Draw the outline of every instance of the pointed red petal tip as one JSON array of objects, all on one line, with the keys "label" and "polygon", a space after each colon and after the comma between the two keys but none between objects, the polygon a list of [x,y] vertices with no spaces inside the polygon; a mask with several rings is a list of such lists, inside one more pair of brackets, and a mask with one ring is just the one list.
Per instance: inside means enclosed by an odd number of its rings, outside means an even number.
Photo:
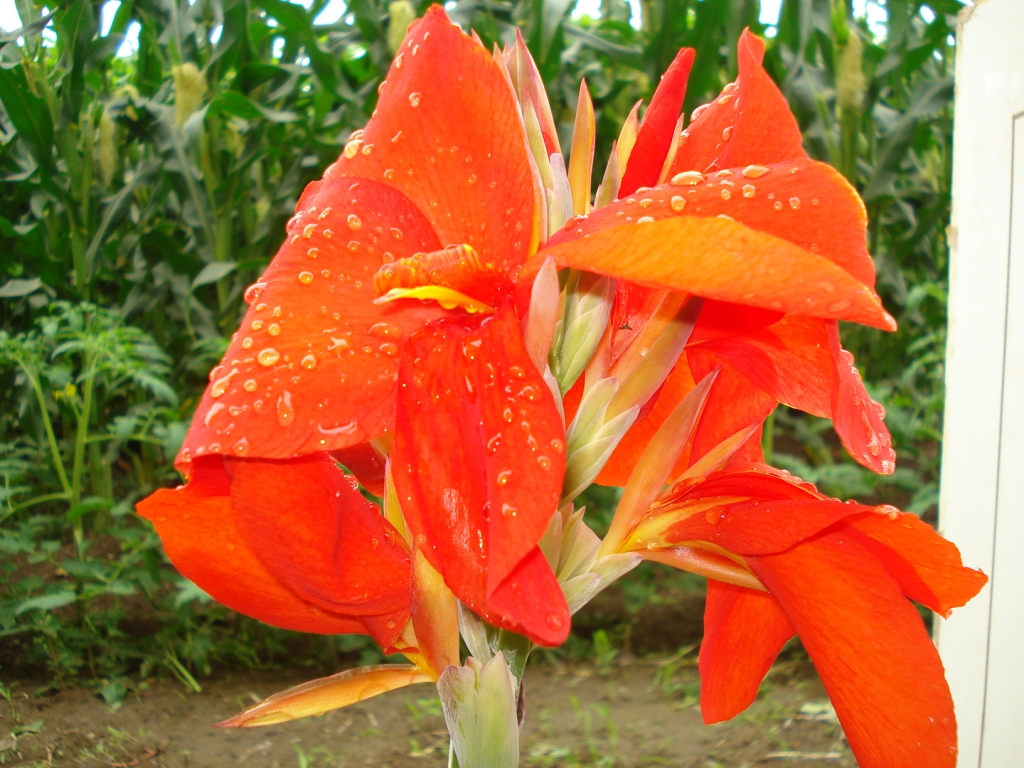
[{"label": "pointed red petal tip", "polygon": [[672,141],[675,125],[684,101],[688,79],[696,52],[689,47],[680,50],[660,81],[639,131],[620,185],[619,197],[631,194],[641,187],[650,187],[656,185]]},{"label": "pointed red petal tip", "polygon": [[472,609],[497,624],[519,631],[544,644],[558,643],[568,631],[568,612],[557,580],[536,546],[557,508],[564,470],[566,436],[551,394],[528,356],[514,312],[507,306],[496,315],[482,320],[474,318],[435,323],[414,336],[401,369],[394,452],[395,480],[402,507],[419,548],[457,596]]}]

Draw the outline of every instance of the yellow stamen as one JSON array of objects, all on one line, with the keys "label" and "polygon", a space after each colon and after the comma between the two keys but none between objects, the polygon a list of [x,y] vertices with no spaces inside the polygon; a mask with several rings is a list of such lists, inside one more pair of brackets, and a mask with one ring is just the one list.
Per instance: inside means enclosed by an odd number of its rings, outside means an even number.
[{"label": "yellow stamen", "polygon": [[439,285],[425,285],[412,288],[393,288],[383,295],[374,300],[374,304],[383,304],[402,299],[434,300],[443,308],[449,310],[459,307],[471,314],[479,313],[484,314],[490,314],[495,312],[494,308],[455,290]]}]

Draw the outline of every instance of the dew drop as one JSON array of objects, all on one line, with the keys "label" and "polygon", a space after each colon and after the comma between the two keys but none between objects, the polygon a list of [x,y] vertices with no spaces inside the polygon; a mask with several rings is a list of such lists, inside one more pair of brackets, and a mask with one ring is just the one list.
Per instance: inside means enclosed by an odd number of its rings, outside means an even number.
[{"label": "dew drop", "polygon": [[498,474],[496,479],[496,483],[498,487],[503,487],[507,485],[511,479],[512,474],[512,470],[504,470]]},{"label": "dew drop", "polygon": [[372,325],[368,330],[369,334],[381,338],[401,338],[401,330],[395,325],[385,322],[380,322]]},{"label": "dew drop", "polygon": [[356,240],[351,240],[347,245],[348,250],[353,253],[357,252],[360,246],[360,241]]},{"label": "dew drop", "polygon": [[773,205],[774,210],[779,211],[783,210],[783,205],[780,201],[776,201]]},{"label": "dew drop", "polygon": [[801,200],[797,197],[793,197],[789,199],[789,204],[792,210],[798,210],[801,205]]},{"label": "dew drop", "polygon": [[393,342],[384,342],[379,347],[380,352],[390,357],[394,357],[398,355],[399,351],[398,345]]},{"label": "dew drop", "polygon": [[551,468],[551,461],[548,457],[544,455],[537,456],[537,461],[539,465],[542,469],[546,471]]},{"label": "dew drop", "polygon": [[397,70],[401,68],[404,56],[404,53],[398,53],[394,60],[394,65]]},{"label": "dew drop", "polygon": [[720,191],[720,195],[723,200],[727,200],[731,199],[732,194],[730,190],[723,187]]},{"label": "dew drop", "polygon": [[409,94],[409,100],[410,106],[415,108],[419,106],[422,100],[422,93],[418,92],[413,92]]},{"label": "dew drop", "polygon": [[257,382],[253,378],[245,381],[243,385],[243,389],[248,392],[252,392],[256,390],[257,386]]},{"label": "dew drop", "polygon": [[493,455],[497,450],[500,445],[502,434],[499,432],[487,440],[486,447],[486,451],[488,455]]},{"label": "dew drop", "polygon": [[307,355],[303,357],[300,363],[302,367],[307,370],[311,370],[315,367],[317,362],[315,356],[311,354],[307,354]]},{"label": "dew drop", "polygon": [[637,219],[638,224],[652,223],[656,220],[650,216],[642,216]]},{"label": "dew drop", "polygon": [[365,156],[369,156],[372,152],[373,148],[373,144],[365,144],[361,149],[362,154]]},{"label": "dew drop", "polygon": [[514,418],[514,413],[511,408],[506,407],[503,412],[502,416],[504,421],[508,423],[512,422]]},{"label": "dew drop", "polygon": [[220,378],[212,384],[210,391],[211,398],[220,398],[226,391],[230,383],[231,379],[240,372],[236,369],[232,369],[228,374]]},{"label": "dew drop", "polygon": [[214,403],[207,412],[203,420],[204,426],[209,426],[211,422],[225,407],[223,403]]},{"label": "dew drop", "polygon": [[730,138],[733,130],[733,126],[728,126],[723,129],[722,133],[722,137],[723,141],[728,141]]},{"label": "dew drop", "polygon": [[696,171],[685,171],[672,177],[670,184],[674,186],[696,186],[704,182],[706,178],[703,173]]},{"label": "dew drop", "polygon": [[353,139],[346,144],[343,153],[344,157],[348,159],[354,158],[357,154],[362,143],[362,140],[358,139]]},{"label": "dew drop", "polygon": [[319,254],[319,248],[314,247],[307,250],[307,256],[312,259],[316,259]]},{"label": "dew drop", "polygon": [[243,339],[243,340],[241,345],[243,349],[249,350],[253,345],[253,340],[250,336]]},{"label": "dew drop", "polygon": [[271,347],[269,347],[260,351],[257,356],[257,362],[264,367],[268,367],[273,365],[278,362],[281,356],[277,350]]},{"label": "dew drop", "polygon": [[347,218],[347,223],[350,229],[354,231],[360,229],[362,225],[361,219],[355,214],[350,214]]},{"label": "dew drop", "polygon": [[303,271],[298,274],[298,278],[299,282],[305,285],[308,285],[312,283],[314,279],[314,274],[309,271]]},{"label": "dew drop", "polygon": [[670,202],[670,206],[674,212],[680,212],[684,210],[686,203],[685,199],[680,196],[676,195],[671,198]]},{"label": "dew drop", "polygon": [[751,184],[745,184],[741,189],[743,197],[749,199],[755,197],[756,193],[756,187]]},{"label": "dew drop", "polygon": [[741,173],[744,177],[751,179],[759,178],[770,172],[770,168],[760,165],[749,165],[743,169]]},{"label": "dew drop", "polygon": [[238,456],[245,456],[249,454],[250,448],[250,443],[245,437],[241,437],[232,447],[232,453]]},{"label": "dew drop", "polygon": [[280,326],[276,323],[272,323],[268,328],[268,334],[272,336],[276,336],[280,334],[281,330]]},{"label": "dew drop", "polygon": [[469,174],[466,180],[467,185],[471,186],[476,184],[479,178],[474,174]]},{"label": "dew drop", "polygon": [[654,201],[649,198],[644,198],[639,201],[640,208],[646,208],[650,206]]},{"label": "dew drop", "polygon": [[507,518],[512,517],[516,517],[518,510],[516,506],[507,503],[503,503],[501,512],[503,516]]},{"label": "dew drop", "polygon": [[282,426],[288,426],[294,421],[295,415],[290,392],[286,390],[278,398],[276,406],[277,417],[278,423]]}]

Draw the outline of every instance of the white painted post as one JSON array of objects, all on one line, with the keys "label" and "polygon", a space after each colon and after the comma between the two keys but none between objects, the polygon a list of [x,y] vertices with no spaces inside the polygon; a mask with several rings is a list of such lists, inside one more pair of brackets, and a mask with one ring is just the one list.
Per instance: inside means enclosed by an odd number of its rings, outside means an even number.
[{"label": "white painted post", "polygon": [[938,642],[956,706],[960,738],[960,768],[1024,768],[1024,0],[979,0],[962,14],[957,49],[949,323],[946,382],[947,386],[940,505],[940,529],[960,548],[966,565],[983,568],[992,581],[973,602],[938,627]]}]

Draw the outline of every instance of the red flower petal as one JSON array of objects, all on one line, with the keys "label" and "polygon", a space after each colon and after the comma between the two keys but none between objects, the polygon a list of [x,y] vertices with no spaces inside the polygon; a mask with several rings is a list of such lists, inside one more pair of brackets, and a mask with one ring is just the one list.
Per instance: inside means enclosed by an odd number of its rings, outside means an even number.
[{"label": "red flower petal", "polygon": [[760,684],[784,645],[796,633],[776,600],[770,594],[709,579],[704,620],[705,631],[699,654],[699,668],[701,681],[700,702],[704,723],[711,724],[730,719],[744,710],[755,700]]},{"label": "red flower petal", "polygon": [[[670,527],[664,535],[664,540],[672,544],[693,541],[709,541],[741,556],[764,555],[781,552],[823,531],[849,515],[860,512],[871,512],[873,508],[826,499],[801,499],[765,500],[756,498],[748,502],[726,503],[703,514],[695,514]],[[722,489],[723,496],[728,497],[726,489]],[[739,488],[736,495],[743,494]]]},{"label": "red flower petal", "polygon": [[834,362],[830,351],[825,321],[793,315],[787,315],[769,327],[751,333],[707,341],[694,347],[713,353],[721,360],[734,368],[759,388],[784,404],[824,418],[831,417],[834,380]]},{"label": "red flower petal", "polygon": [[[850,268],[866,277],[867,271],[857,266],[866,256],[861,204],[852,189],[836,191],[845,202],[831,206],[812,205],[817,198],[795,194],[801,172],[813,196],[819,188],[832,188],[842,178],[827,167],[801,160],[800,173],[776,173],[777,192],[770,192],[762,185],[753,198],[743,198],[741,177],[717,178],[705,185],[679,187],[664,185],[605,206],[553,236],[528,269],[539,268],[540,258],[552,257],[557,264],[596,272],[643,285],[704,296],[713,299],[803,315],[857,321],[885,329],[895,327],[872,289],[851,275]],[[859,244],[846,236],[859,228]]]},{"label": "red flower petal", "polygon": [[163,542],[168,556],[181,573],[229,608],[267,623],[295,631],[324,634],[367,633],[359,618],[333,613],[302,599],[274,577],[247,546],[236,526],[230,503],[230,480],[219,457],[206,457],[194,462],[188,484],[175,489],[161,489],[137,504],[137,513],[153,522]]},{"label": "red flower petal", "polygon": [[330,452],[331,457],[350,471],[357,479],[361,485],[374,495],[383,497],[385,489],[385,465],[371,445],[366,442],[352,447]]},{"label": "red flower petal", "polygon": [[641,187],[650,187],[656,185],[672,141],[674,129],[684,101],[687,82],[696,52],[689,48],[682,48],[660,80],[639,131],[620,185],[619,197],[631,194]]},{"label": "red flower petal", "polygon": [[885,412],[884,408],[868,396],[851,354],[841,347],[837,322],[826,323],[829,347],[835,364],[836,380],[832,397],[832,417],[835,429],[848,451],[858,462],[880,474],[891,474],[895,468],[896,455],[891,446],[891,437],[884,422]]},{"label": "red flower petal", "polygon": [[799,127],[783,95],[761,66],[764,52],[764,42],[747,30],[741,35],[737,49],[739,76],[734,88],[726,88],[719,98],[707,105],[688,127],[686,141],[679,147],[671,173],[692,170],[706,171],[758,163],[766,164],[806,157]]},{"label": "red flower petal", "polygon": [[399,352],[405,337],[444,311],[418,302],[398,302],[382,306],[374,305],[373,274],[386,260],[440,247],[426,220],[404,196],[383,184],[336,176],[306,190],[284,244],[251,295],[252,303],[220,366],[210,372],[211,383],[198,407],[178,460],[180,466],[205,453],[268,458],[288,458],[305,453],[341,449],[378,436],[392,424]]},{"label": "red flower petal", "polygon": [[747,559],[750,566],[781,605],[811,657],[825,685],[859,765],[863,768],[890,768],[894,766],[928,766],[932,768],[954,767],[956,763],[956,728],[952,701],[938,654],[916,610],[902,595],[898,586],[872,552],[851,537],[835,531],[779,554]]},{"label": "red flower petal", "polygon": [[[566,604],[546,563],[524,566],[557,508],[564,471],[564,430],[550,392],[525,351],[515,313],[507,306],[492,318],[439,321],[411,338],[402,364],[394,450],[395,482],[407,520],[419,546],[456,595],[473,610],[503,626],[525,633],[542,644],[557,644],[566,638],[569,623]],[[542,613],[535,612],[533,589],[550,602]],[[534,585],[523,581],[523,573],[538,580]]]},{"label": "red flower petal", "polygon": [[227,471],[232,475],[231,500],[237,528],[249,548],[275,577],[304,599],[331,611],[367,616],[386,616],[387,627],[400,632],[408,616],[411,565],[403,540],[378,509],[359,493],[352,479],[344,474],[327,454],[314,454],[288,461],[226,460]]},{"label": "red flower petal", "polygon": [[[731,366],[727,365],[721,367],[694,435],[690,458],[691,465],[729,437],[746,427],[763,422],[777,405],[775,399],[755,385]],[[700,379],[722,364],[717,358],[699,347],[686,350],[686,356],[695,380]],[[755,434],[752,439],[754,443],[750,449],[742,448],[736,458],[741,461],[761,461],[760,448],[760,434]]]},{"label": "red flower petal", "polygon": [[988,580],[981,571],[963,567],[958,549],[915,515],[904,513],[900,514],[893,510],[891,515],[869,514],[851,516],[843,522],[855,532],[863,535],[861,541],[884,565],[889,574],[897,581],[904,595],[947,617],[952,609],[963,605],[978,593]]},{"label": "red flower petal", "polygon": [[381,89],[378,105],[357,146],[350,144],[338,165],[337,173],[381,180],[404,193],[427,216],[443,245],[471,245],[485,262],[492,262],[507,271],[523,263],[539,238],[539,205],[525,136],[514,93],[489,51],[453,26],[441,7],[435,5],[411,27]]},{"label": "red flower petal", "polygon": [[[808,159],[799,159],[768,165],[731,167],[706,177],[698,175],[681,179],[679,185],[664,184],[631,197],[627,196],[596,211],[583,221],[575,221],[548,241],[550,246],[646,217],[656,221],[689,217],[710,218],[724,215],[754,230],[785,240],[812,254],[828,259],[866,286],[874,286],[875,268],[866,246],[866,210],[855,189],[833,167]],[[841,294],[841,283],[820,286],[823,304],[837,304],[836,313],[848,308],[853,299]],[[765,280],[775,281],[781,273],[768,269]],[[766,306],[743,298],[735,303]],[[796,313],[810,314],[797,308]],[[774,265],[781,270],[784,264]]]}]

